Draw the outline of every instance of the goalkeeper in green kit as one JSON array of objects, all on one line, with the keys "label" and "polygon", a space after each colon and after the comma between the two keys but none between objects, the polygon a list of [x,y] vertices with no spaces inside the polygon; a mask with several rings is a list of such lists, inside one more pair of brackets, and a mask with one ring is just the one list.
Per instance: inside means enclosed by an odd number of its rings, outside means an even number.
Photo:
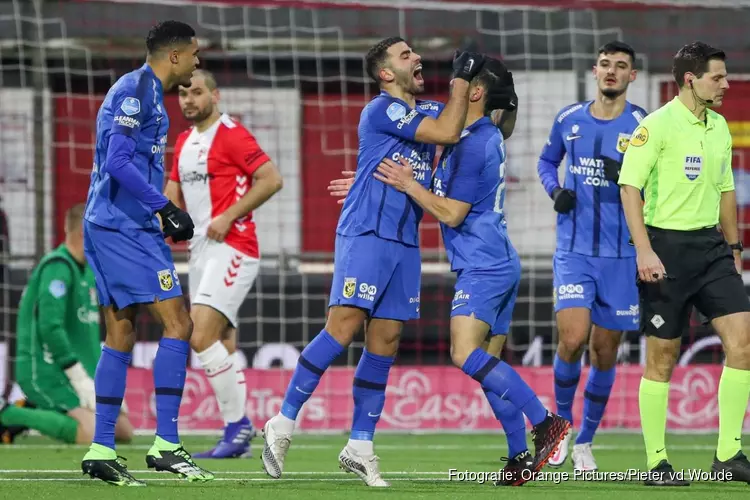
[{"label": "goalkeeper in green kit", "polygon": [[[101,352],[100,316],[93,272],[84,258],[82,220],[84,205],[80,204],[69,209],[65,218],[65,242],[43,257],[32,273],[20,301],[16,330],[15,372],[17,381],[30,405],[23,407],[0,404],[0,426],[7,428],[24,427],[35,430],[46,436],[68,443],[90,444],[93,438],[95,418],[95,395],[93,378]],[[120,441],[130,441],[134,432],[125,412],[121,412],[116,422],[115,437]]]}]

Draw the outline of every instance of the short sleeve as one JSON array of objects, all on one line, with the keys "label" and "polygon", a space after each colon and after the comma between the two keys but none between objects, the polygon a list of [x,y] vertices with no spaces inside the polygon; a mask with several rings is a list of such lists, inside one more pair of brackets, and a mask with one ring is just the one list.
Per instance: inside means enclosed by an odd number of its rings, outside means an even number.
[{"label": "short sleeve", "polygon": [[727,129],[727,134],[729,137],[724,159],[722,163],[722,179],[719,188],[722,193],[725,192],[734,191],[735,187],[732,164],[733,156],[732,140],[731,135]]},{"label": "short sleeve", "polygon": [[189,133],[189,131],[181,133],[176,142],[175,147],[173,154],[172,161],[172,167],[169,176],[169,180],[180,183],[179,165],[179,161],[182,149]]},{"label": "short sleeve", "polygon": [[477,140],[464,142],[460,147],[455,150],[452,167],[453,171],[446,194],[447,198],[471,204],[475,202],[477,191],[477,185],[483,169],[487,161],[486,154],[486,145],[479,144]]},{"label": "short sleeve", "polygon": [[230,156],[235,164],[239,166],[247,175],[251,176],[259,167],[268,162],[271,161],[268,155],[261,149],[253,135],[243,127],[239,126],[233,129],[234,134],[230,137],[227,145]]},{"label": "short sleeve", "polygon": [[417,129],[419,125],[426,115],[420,113],[415,109],[410,110],[403,104],[395,100],[384,98],[377,98],[368,108],[368,119],[371,127],[376,131],[401,138],[406,140],[413,141],[415,137]]},{"label": "short sleeve", "polygon": [[113,124],[111,128],[111,134],[119,134],[135,138],[137,137],[146,118],[148,110],[146,108],[148,101],[145,97],[146,91],[140,87],[145,87],[139,84],[137,88],[125,88],[117,90],[112,99]]},{"label": "short sleeve", "polygon": [[632,133],[629,144],[623,158],[618,184],[632,186],[638,189],[642,189],[655,166],[662,149],[662,133],[659,129],[660,123],[647,117]]}]

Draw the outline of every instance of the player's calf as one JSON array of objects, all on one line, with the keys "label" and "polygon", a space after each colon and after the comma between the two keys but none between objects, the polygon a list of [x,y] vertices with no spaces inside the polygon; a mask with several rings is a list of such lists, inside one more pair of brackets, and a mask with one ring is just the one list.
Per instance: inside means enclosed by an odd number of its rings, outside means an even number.
[{"label": "player's calf", "polygon": [[287,388],[280,412],[266,423],[263,429],[264,446],[261,457],[265,471],[273,478],[279,478],[283,472],[283,464],[290,445],[297,417],[303,405],[311,396],[317,387],[324,372],[349,344],[362,325],[366,316],[364,311],[357,308],[341,306],[330,307],[329,317],[325,327],[305,348],[300,355],[297,365]]}]

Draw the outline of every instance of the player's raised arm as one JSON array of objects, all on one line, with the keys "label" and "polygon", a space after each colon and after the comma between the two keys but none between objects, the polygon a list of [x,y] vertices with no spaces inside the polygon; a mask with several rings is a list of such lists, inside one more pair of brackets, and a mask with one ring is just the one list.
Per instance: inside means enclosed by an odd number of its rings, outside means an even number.
[{"label": "player's raised arm", "polygon": [[484,58],[481,54],[466,52],[460,53],[456,52],[453,62],[454,78],[449,99],[438,118],[434,119],[429,117],[422,119],[415,131],[414,140],[423,143],[448,145],[458,143],[465,121],[468,107],[470,82],[480,71],[484,63]]},{"label": "player's raised arm", "polygon": [[69,337],[69,333],[66,329],[68,311],[68,301],[73,300],[69,295],[78,289],[73,282],[72,272],[68,264],[60,260],[49,261],[40,272],[37,310],[39,311],[37,329],[45,352],[49,354],[51,360],[65,372],[79,397],[82,407],[95,409],[94,383],[77,358]]}]

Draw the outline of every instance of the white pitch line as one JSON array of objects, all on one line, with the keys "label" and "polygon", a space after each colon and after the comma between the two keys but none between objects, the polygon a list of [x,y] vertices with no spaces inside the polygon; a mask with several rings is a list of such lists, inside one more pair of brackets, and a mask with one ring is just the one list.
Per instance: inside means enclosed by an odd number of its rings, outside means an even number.
[{"label": "white pitch line", "polygon": [[[42,473],[49,474],[62,474],[81,473],[81,471],[76,469],[1,469],[0,474]],[[448,475],[448,470],[443,472],[437,471],[416,471],[412,472],[406,471],[398,471],[382,472],[384,476],[395,475],[405,476],[408,475]],[[284,472],[284,475],[298,476],[313,475],[346,475],[346,472],[338,471],[330,471],[332,472],[320,471],[300,472]],[[222,475],[265,475],[266,473],[262,471],[222,471],[215,474]],[[133,470],[129,469],[129,472],[140,474],[164,474],[163,472],[152,470],[154,469],[138,470]]]},{"label": "white pitch line", "polygon": [[[361,482],[361,479],[355,478],[342,478],[338,479],[330,478],[296,478],[292,479],[252,478],[216,478],[211,481],[225,481],[274,482],[283,482],[287,481],[300,482]],[[75,478],[0,478],[0,482],[11,482],[15,481],[22,482],[38,482],[42,481],[63,482],[89,482],[95,480],[84,478],[79,479]],[[435,481],[448,482],[450,478],[417,477],[413,478],[390,478],[389,481],[428,481],[433,482]],[[185,481],[184,479],[178,478],[165,478],[163,479],[149,479],[150,482],[173,481]]]},{"label": "white pitch line", "polygon": [[[376,444],[377,450],[385,450],[406,451],[410,450],[427,451],[452,450],[494,450],[500,452],[506,449],[500,437],[497,445],[435,445],[400,445]],[[15,444],[11,445],[1,445],[0,449],[4,450],[67,449],[89,449],[88,445],[24,444]],[[667,449],[678,451],[704,451],[715,450],[715,445],[669,445]],[[343,444],[337,443],[313,445],[304,444],[294,445],[292,449],[311,450],[317,450],[340,449]],[[593,450],[620,451],[644,451],[642,446],[593,445]],[[139,450],[150,449],[152,445],[118,445],[117,450]]]}]

